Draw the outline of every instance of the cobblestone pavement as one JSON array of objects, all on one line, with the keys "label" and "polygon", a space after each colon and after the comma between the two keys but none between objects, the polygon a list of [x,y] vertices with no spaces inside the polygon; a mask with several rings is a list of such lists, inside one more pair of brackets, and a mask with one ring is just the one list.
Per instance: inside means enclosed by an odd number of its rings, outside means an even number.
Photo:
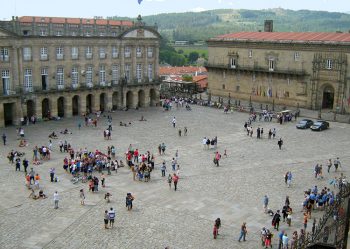
[{"label": "cobblestone pavement", "polygon": [[[316,163],[325,164],[327,159],[340,156],[343,166],[341,171],[347,174],[350,160],[348,152],[350,137],[350,125],[342,123],[330,123],[330,129],[322,132],[313,132],[309,130],[296,130],[294,122],[281,125],[267,122],[253,123],[254,133],[258,126],[264,128],[264,138],[259,140],[247,136],[242,127],[249,114],[236,112],[225,115],[222,110],[205,107],[193,106],[193,110],[176,109],[166,112],[159,108],[113,112],[113,124],[112,141],[103,140],[103,130],[106,126],[106,120],[102,119],[97,128],[89,127],[77,128],[78,118],[57,121],[43,122],[25,127],[26,136],[30,145],[23,149],[18,147],[15,128],[11,127],[2,130],[7,134],[9,145],[0,147],[1,158],[0,183],[2,190],[0,197],[0,248],[12,248],[157,248],[237,248],[260,248],[259,238],[260,230],[264,225],[271,229],[271,218],[262,212],[262,197],[267,193],[270,198],[270,208],[274,210],[282,208],[286,195],[290,196],[291,205],[294,210],[293,220],[290,228],[283,223],[281,227],[291,235],[293,230],[302,228],[301,205],[303,198],[303,191],[315,185],[320,187],[328,186],[328,180],[336,174],[332,171],[330,175],[324,170],[325,179],[319,181],[313,177],[313,168]],[[65,155],[59,152],[57,143],[60,139],[69,141],[75,148],[82,148],[106,150],[107,145],[116,145],[118,157],[122,157],[130,143],[142,152],[149,150],[156,155],[156,168],[149,183],[133,181],[131,173],[127,168],[121,168],[106,179],[106,188],[95,194],[89,193],[87,184],[71,184],[69,175],[63,171],[62,162]],[[49,132],[58,132],[66,128],[72,130],[72,135],[60,135],[59,140],[54,140],[52,159],[37,166],[29,165],[42,176],[41,186],[49,198],[42,200],[33,200],[28,198],[29,193],[24,184],[24,172],[15,172],[14,165],[10,165],[5,157],[12,148],[25,152],[28,159],[32,158],[32,148],[36,145],[47,145]],[[165,178],[161,177],[159,166],[163,159],[167,161],[168,173],[171,173],[170,161],[176,150],[179,150],[180,178],[177,192],[169,188]],[[214,137],[218,135],[218,149],[222,155],[226,148],[228,157],[221,160],[219,168],[213,165],[214,149],[207,150],[203,148],[201,143],[204,136]],[[102,227],[104,210],[114,207],[117,212],[115,228],[106,230]],[[267,139],[268,129],[277,128],[277,138],[282,137],[284,141],[283,150],[278,150],[277,141]],[[213,222],[218,216],[222,219],[222,226],[218,240],[212,238]],[[134,209],[130,212],[125,209],[125,196],[128,191],[135,195]],[[237,242],[242,221],[247,221],[248,234],[246,242]],[[50,184],[48,169],[55,166],[60,182]],[[284,173],[291,170],[294,177],[291,188],[284,186]],[[53,209],[52,196],[55,190],[59,192],[61,199],[57,210]],[[167,145],[166,156],[157,156],[157,145],[162,142]],[[79,191],[83,187],[86,192],[86,206],[80,206]],[[178,128],[188,127],[188,136],[178,137]],[[102,199],[107,191],[112,193],[112,202],[108,204]],[[118,125],[120,121],[133,123],[130,127],[122,127]],[[170,123],[174,115],[178,121],[175,130]],[[147,122],[138,121],[143,114]],[[312,229],[310,220],[308,230]]]}]

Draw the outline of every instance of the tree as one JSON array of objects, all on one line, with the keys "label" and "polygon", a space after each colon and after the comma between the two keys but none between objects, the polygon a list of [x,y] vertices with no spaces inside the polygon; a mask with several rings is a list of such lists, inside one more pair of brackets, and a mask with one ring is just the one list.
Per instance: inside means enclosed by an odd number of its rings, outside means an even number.
[{"label": "tree", "polygon": [[189,58],[189,62],[192,63],[196,62],[199,57],[199,53],[195,51],[191,52],[190,51]]},{"label": "tree", "polygon": [[188,82],[192,82],[193,78],[192,75],[183,75],[182,78],[182,80]]}]

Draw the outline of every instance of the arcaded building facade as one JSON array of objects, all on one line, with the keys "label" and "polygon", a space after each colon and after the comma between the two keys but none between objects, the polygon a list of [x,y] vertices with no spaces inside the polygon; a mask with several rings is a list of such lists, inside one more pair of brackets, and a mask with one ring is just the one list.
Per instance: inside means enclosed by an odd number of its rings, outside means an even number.
[{"label": "arcaded building facade", "polygon": [[208,91],[213,95],[228,97],[239,100],[248,100],[268,104],[275,104],[296,107],[301,107],[318,110],[322,108],[349,113],[350,97],[350,33],[321,33],[269,32],[240,32],[219,36],[208,41],[209,52],[208,71]]},{"label": "arcaded building facade", "polygon": [[160,35],[155,27],[146,26],[139,17],[137,22],[77,18],[17,17],[9,21],[0,21],[0,69],[2,84],[0,91],[0,127],[7,125],[17,124],[21,118],[35,116],[40,119],[50,116],[57,117],[69,117],[99,111],[152,106],[156,105],[159,100],[159,93],[158,64]]}]

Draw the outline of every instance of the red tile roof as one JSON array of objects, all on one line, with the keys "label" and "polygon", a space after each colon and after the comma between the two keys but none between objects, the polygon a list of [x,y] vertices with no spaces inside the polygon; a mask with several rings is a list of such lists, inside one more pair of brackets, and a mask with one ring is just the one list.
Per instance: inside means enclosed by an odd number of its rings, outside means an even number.
[{"label": "red tile roof", "polygon": [[289,42],[318,42],[325,43],[329,42],[330,43],[334,42],[339,43],[350,43],[350,33],[338,33],[316,32],[238,32],[229,34],[221,35],[214,38],[210,39],[210,41],[229,41],[233,40],[240,41],[250,41],[248,40],[254,41]]},{"label": "red tile roof", "polygon": [[185,67],[185,66],[183,67],[160,67],[159,70],[159,75],[182,75],[189,74],[202,73],[206,73],[207,71],[205,67],[201,67],[189,66]]},{"label": "red tile roof", "polygon": [[[50,23],[50,17],[51,19],[51,23],[56,23],[63,24],[67,22],[69,24],[80,24],[80,18],[76,18],[56,17],[51,17],[31,16],[21,16],[23,17],[19,17],[19,21],[25,23],[32,23],[34,18],[34,22],[41,23]],[[116,26],[133,26],[133,22],[131,21],[119,20],[96,19],[96,23],[98,25],[107,25],[109,22],[109,25]],[[82,18],[82,24],[89,24],[93,25],[95,21],[95,19],[92,19]]]},{"label": "red tile roof", "polygon": [[199,75],[197,76],[193,76],[193,78],[192,82],[195,83],[196,83],[203,89],[207,88],[208,84],[208,76],[206,75]]}]

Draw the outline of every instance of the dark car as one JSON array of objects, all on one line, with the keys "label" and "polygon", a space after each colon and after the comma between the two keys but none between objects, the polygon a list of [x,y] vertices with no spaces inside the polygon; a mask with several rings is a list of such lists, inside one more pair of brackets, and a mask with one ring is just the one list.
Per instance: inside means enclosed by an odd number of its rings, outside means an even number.
[{"label": "dark car", "polygon": [[296,126],[296,128],[301,129],[305,129],[309,128],[314,124],[312,120],[306,119],[304,119],[300,121]]},{"label": "dark car", "polygon": [[316,131],[320,131],[325,130],[329,128],[329,123],[325,121],[321,120],[319,120],[315,122],[314,123],[310,128],[311,130]]}]

